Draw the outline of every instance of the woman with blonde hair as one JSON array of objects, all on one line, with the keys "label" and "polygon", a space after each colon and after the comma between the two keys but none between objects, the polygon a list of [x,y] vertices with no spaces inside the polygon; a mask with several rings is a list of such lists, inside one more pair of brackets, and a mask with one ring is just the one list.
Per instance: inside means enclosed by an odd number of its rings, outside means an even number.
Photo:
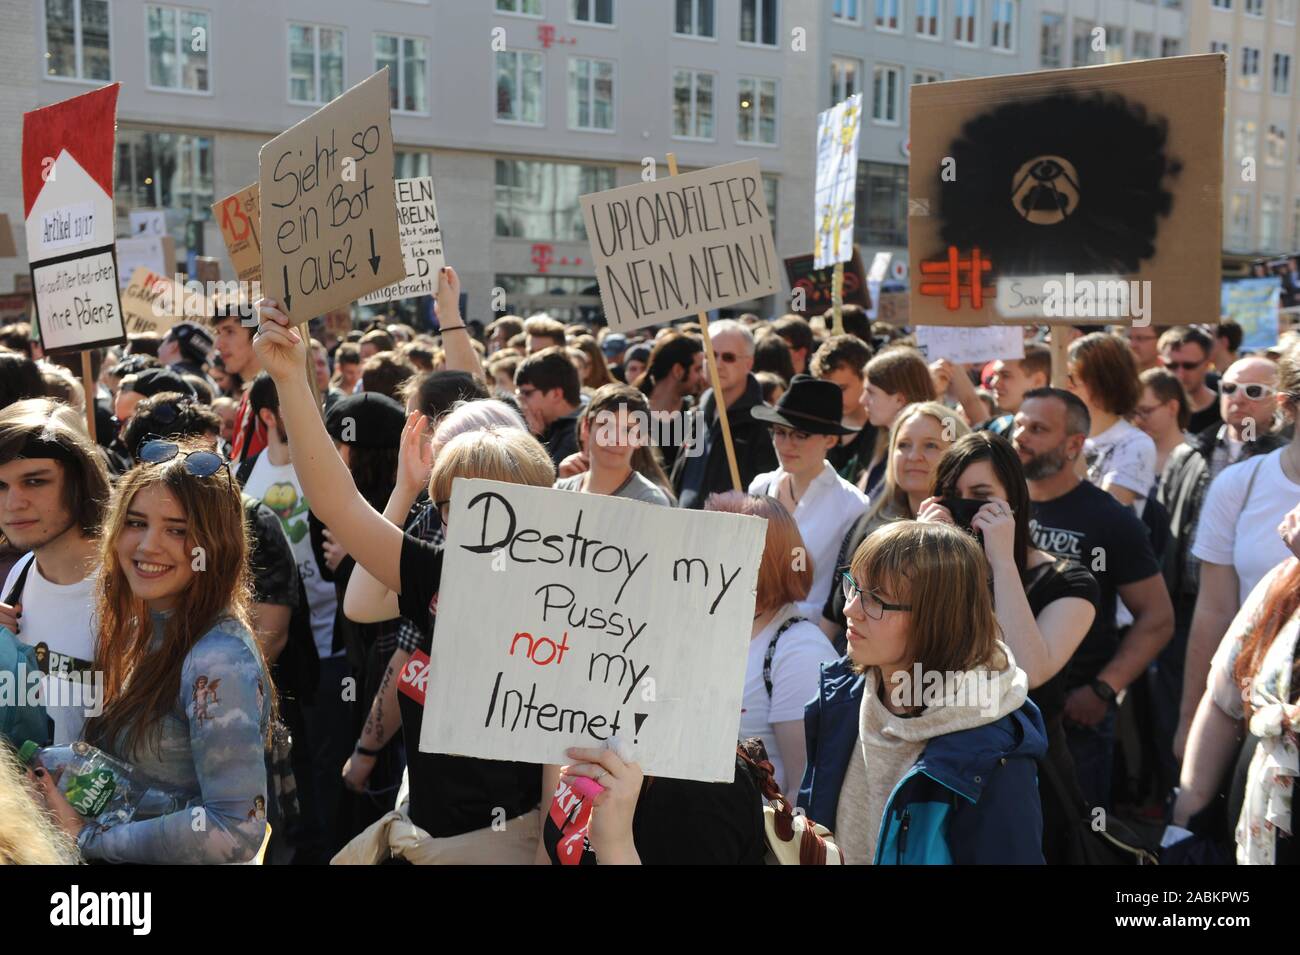
[{"label": "woman with blonde hair", "polygon": [[0,740],[0,865],[52,865],[75,864],[80,861],[75,844],[66,832],[54,825],[52,819],[35,799],[14,752],[6,743]]},{"label": "woman with blonde hair", "polygon": [[816,695],[821,664],[836,660],[835,650],[817,627],[799,615],[797,604],[806,598],[814,575],[809,565],[792,561],[791,554],[801,552],[805,544],[796,521],[775,497],[733,491],[710,496],[704,509],[760,517],[767,521],[764,552],[760,566],[742,702],[739,739],[762,738],[778,787],[793,799],[803,775],[806,753],[803,721],[805,704]]},{"label": "woman with blonde hair", "polygon": [[811,818],[833,829],[846,862],[855,864],[1043,864],[1042,823],[1035,763],[1047,749],[1042,717],[1027,696],[1027,679],[1001,638],[988,584],[986,559],[974,537],[948,524],[897,521],[871,535],[855,552],[850,572],[841,576],[849,624],[847,656],[822,671],[818,696],[807,708],[808,764],[798,802]]},{"label": "woman with blonde hair", "polygon": [[936,402],[927,401],[909,405],[896,415],[890,428],[884,480],[871,505],[845,535],[837,559],[836,571],[824,603],[820,625],[824,633],[841,649],[847,623],[844,613],[844,595],[839,583],[840,572],[845,570],[860,544],[876,529],[893,521],[915,518],[923,501],[930,496],[939,461],[951,445],[971,431],[954,410]]},{"label": "woman with blonde hair", "polygon": [[865,383],[860,400],[868,416],[868,423],[876,428],[877,441],[858,487],[874,499],[885,476],[887,452],[886,442],[878,440],[887,433],[902,410],[910,404],[936,401],[934,382],[924,358],[914,348],[895,346],[884,350],[867,362],[863,372]]},{"label": "woman with blonde hair", "polygon": [[[140,447],[140,463],[120,479],[105,523],[101,544],[101,573],[96,614],[99,632],[95,659],[104,676],[102,713],[86,722],[84,740],[125,761],[161,788],[191,797],[191,808],[105,828],[89,823],[74,810],[44,769],[34,771],[48,809],[88,860],[130,863],[245,863],[255,857],[266,835],[267,777],[265,755],[275,712],[275,694],[267,665],[249,622],[248,546],[241,496],[222,459],[200,443],[154,440]],[[200,807],[206,824],[193,825]]]}]

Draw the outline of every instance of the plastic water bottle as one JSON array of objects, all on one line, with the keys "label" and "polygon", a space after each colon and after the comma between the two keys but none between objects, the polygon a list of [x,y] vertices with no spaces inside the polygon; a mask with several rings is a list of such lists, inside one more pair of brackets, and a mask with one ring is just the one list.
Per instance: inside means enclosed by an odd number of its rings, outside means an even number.
[{"label": "plastic water bottle", "polygon": [[57,787],[80,815],[107,827],[129,822],[138,815],[145,819],[182,809],[186,801],[184,797],[152,785],[128,764],[81,740],[69,745],[42,747],[28,739],[19,750],[19,758],[28,765],[39,765],[54,777]]}]

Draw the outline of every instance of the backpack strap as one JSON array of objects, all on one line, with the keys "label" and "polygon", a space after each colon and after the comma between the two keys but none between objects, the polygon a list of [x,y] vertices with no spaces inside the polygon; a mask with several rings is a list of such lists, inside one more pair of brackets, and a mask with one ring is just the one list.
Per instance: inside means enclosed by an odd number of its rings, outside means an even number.
[{"label": "backpack strap", "polygon": [[35,562],[34,552],[28,555],[29,559],[22,567],[15,581],[14,585],[4,599],[4,603],[12,606],[20,602],[28,575]]},{"label": "backpack strap", "polygon": [[806,618],[796,615],[786,620],[777,630],[769,642],[763,662],[763,678],[767,693],[770,699],[773,693],[773,686],[771,674],[772,664],[777,644],[781,636],[794,624],[805,620]]}]

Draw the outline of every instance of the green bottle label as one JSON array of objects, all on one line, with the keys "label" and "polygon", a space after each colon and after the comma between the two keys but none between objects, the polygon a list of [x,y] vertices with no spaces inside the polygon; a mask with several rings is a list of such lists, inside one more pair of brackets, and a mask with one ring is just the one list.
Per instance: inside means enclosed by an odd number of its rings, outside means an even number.
[{"label": "green bottle label", "polygon": [[100,768],[89,773],[74,776],[65,794],[72,807],[81,815],[89,818],[100,814],[115,791],[116,781],[112,771],[106,768]]}]

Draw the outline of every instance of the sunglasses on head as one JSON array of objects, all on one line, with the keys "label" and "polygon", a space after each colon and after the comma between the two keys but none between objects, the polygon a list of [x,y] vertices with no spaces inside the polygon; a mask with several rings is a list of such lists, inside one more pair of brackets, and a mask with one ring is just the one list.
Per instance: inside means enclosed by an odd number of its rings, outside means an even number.
[{"label": "sunglasses on head", "polygon": [[1224,382],[1220,385],[1223,395],[1232,396],[1240,389],[1246,398],[1253,401],[1257,401],[1277,394],[1277,389],[1269,385],[1258,383],[1247,383],[1243,384]]},{"label": "sunglasses on head", "polygon": [[219,471],[224,471],[227,481],[234,487],[229,470],[220,456],[213,452],[205,450],[183,451],[178,444],[154,435],[148,435],[140,446],[138,454],[139,461],[144,464],[155,465],[163,464],[173,460],[179,456],[183,459],[185,472],[196,477],[211,477]]}]

